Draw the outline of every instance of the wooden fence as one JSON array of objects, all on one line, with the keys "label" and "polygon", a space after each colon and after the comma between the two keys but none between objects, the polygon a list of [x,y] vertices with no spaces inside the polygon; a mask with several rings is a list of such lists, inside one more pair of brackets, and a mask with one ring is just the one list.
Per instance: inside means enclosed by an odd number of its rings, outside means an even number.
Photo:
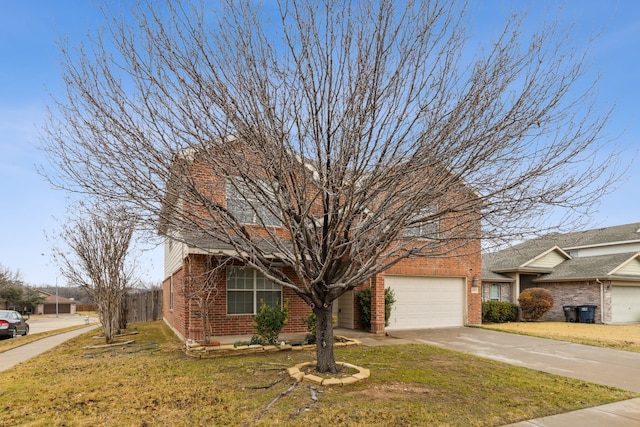
[{"label": "wooden fence", "polygon": [[158,320],[162,318],[162,289],[152,290],[130,294],[127,299],[127,323],[135,323],[153,321]]}]

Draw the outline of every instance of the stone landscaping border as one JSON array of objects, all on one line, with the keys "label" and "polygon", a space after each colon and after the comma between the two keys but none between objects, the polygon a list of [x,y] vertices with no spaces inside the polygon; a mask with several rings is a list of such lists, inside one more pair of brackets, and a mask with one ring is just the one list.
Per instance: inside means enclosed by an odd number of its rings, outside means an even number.
[{"label": "stone landscaping border", "polygon": [[345,385],[352,384],[370,377],[370,370],[345,362],[336,362],[337,365],[352,369],[358,370],[358,373],[342,378],[324,378],[311,374],[306,374],[300,370],[312,366],[316,366],[316,361],[312,362],[307,362],[298,364],[293,367],[287,369],[287,372],[291,378],[299,382],[308,382],[313,384],[326,386],[335,385]]},{"label": "stone landscaping border", "polygon": [[[315,344],[296,346],[290,344],[272,345],[248,345],[236,346],[232,344],[214,345],[204,345],[200,343],[188,340],[185,344],[185,352],[187,356],[198,358],[206,358],[222,356],[240,355],[252,353],[256,353],[280,351],[293,351],[312,350],[316,348]],[[341,347],[363,344],[359,340],[342,336],[335,336],[336,341],[333,347]]]}]

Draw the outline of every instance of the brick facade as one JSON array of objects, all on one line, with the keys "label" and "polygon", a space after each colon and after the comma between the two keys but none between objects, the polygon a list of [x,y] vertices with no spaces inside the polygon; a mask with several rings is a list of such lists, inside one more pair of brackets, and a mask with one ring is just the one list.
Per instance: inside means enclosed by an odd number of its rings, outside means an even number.
[{"label": "brick facade", "polygon": [[[554,299],[554,304],[551,310],[550,310],[542,316],[541,321],[565,321],[563,306],[568,306],[593,305],[597,306],[595,313],[595,323],[602,323],[601,284],[591,281],[583,282],[542,283],[537,286],[550,290]],[[605,290],[605,298],[609,298],[609,303],[604,306],[610,307],[610,290],[605,289],[609,282],[602,282]],[[605,313],[605,322],[611,321],[611,313]]]},{"label": "brick facade", "polygon": [[[453,213],[440,220],[443,241],[447,241],[447,230],[454,230],[455,235],[450,236],[450,247],[441,248],[440,256],[414,258],[402,260],[385,272],[396,275],[438,276],[464,278],[467,285],[466,294],[466,323],[472,325],[481,324],[481,294],[480,281],[481,265],[480,240],[461,240],[464,235],[477,236],[480,225],[479,218],[460,217],[454,218]],[[163,282],[164,316],[167,323],[184,339],[203,340],[206,325],[203,321],[203,304],[198,304],[199,291],[203,288],[206,269],[206,256],[192,254],[183,260],[182,266]],[[227,315],[226,274],[221,274],[216,281],[214,300],[209,303],[206,309],[212,336],[254,334],[253,315]],[[211,175],[211,170],[205,162],[200,162],[196,159],[189,166],[189,172],[209,196],[222,205],[226,205],[225,194],[225,179]],[[378,334],[384,333],[384,274],[379,274],[358,288],[371,287],[372,308],[371,315],[371,331]],[[302,332],[306,330],[303,321],[312,310],[290,288],[283,288],[283,302],[288,300],[289,320],[283,332]],[[476,198],[465,186],[457,189],[449,189],[450,193],[440,203],[452,203],[451,212],[456,212],[456,208]],[[204,217],[208,214],[203,206],[190,205],[182,207],[185,211],[199,213]],[[249,225],[246,229],[253,235],[260,236],[265,231]],[[354,298],[354,326],[359,327],[357,299]],[[276,234],[286,240],[286,230],[275,227]],[[446,206],[439,206],[444,211],[449,211]],[[293,273],[284,271],[293,279]],[[461,229],[457,224],[466,224]]]},{"label": "brick facade", "polygon": [[[205,340],[205,325],[202,312],[203,304],[198,304],[201,295],[199,291],[204,285],[202,280],[203,274],[206,270],[206,255],[190,255],[183,265],[188,266],[189,272],[185,277],[184,268],[163,282],[164,319],[184,339],[191,339],[197,341]],[[253,315],[227,315],[227,292],[226,273],[222,272],[216,281],[215,286],[215,296],[210,298],[207,305],[210,332],[210,336],[239,335],[255,334]],[[311,312],[311,308],[289,288],[282,288],[282,300],[288,304],[289,321],[282,332],[306,332],[306,326],[303,321]],[[171,281],[173,281],[173,308],[170,308],[171,294]]]},{"label": "brick facade", "polygon": [[514,302],[513,291],[513,284],[509,283],[496,283],[489,282],[483,283],[482,290],[482,301],[491,301],[491,287],[494,283],[500,286],[500,296],[499,301],[512,303]]},{"label": "brick facade", "polygon": [[[197,290],[203,286],[201,278],[206,269],[206,255],[190,255],[181,268],[163,282],[163,312],[165,320],[181,338],[202,341],[205,337],[205,326],[201,312],[202,306],[196,303],[198,295]],[[481,296],[480,287],[474,287],[475,272],[480,271],[480,257],[479,252],[475,255],[467,255],[463,257],[431,258],[420,258],[401,261],[385,273],[397,275],[465,277],[467,285],[467,325],[481,325]],[[254,335],[253,315],[227,315],[226,274],[221,274],[216,283],[216,296],[209,302],[209,323],[212,336],[237,335]],[[385,330],[384,293],[384,273],[372,278],[369,282],[358,287],[355,291],[371,286],[371,333],[383,334]],[[306,332],[306,327],[303,321],[311,312],[310,307],[289,288],[283,288],[283,301],[288,301],[289,319],[282,333],[295,332]],[[354,298],[354,328],[363,329],[359,322],[359,309],[356,298]],[[173,295],[170,294],[173,285]]]}]

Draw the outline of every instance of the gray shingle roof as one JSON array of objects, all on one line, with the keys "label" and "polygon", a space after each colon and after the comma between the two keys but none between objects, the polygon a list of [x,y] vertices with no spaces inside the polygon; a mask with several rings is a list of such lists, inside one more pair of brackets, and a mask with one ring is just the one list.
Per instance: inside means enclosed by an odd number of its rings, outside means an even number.
[{"label": "gray shingle roof", "polygon": [[[214,253],[220,251],[231,251],[235,250],[234,246],[229,243],[214,238],[201,232],[190,232],[185,234],[184,232],[182,240],[191,248],[196,248],[205,251]],[[265,238],[264,239],[256,240],[255,243],[257,248],[266,254],[280,252],[283,248],[290,250],[292,243],[285,241],[276,242],[281,246],[277,247],[275,242],[271,239]]]},{"label": "gray shingle roof", "polygon": [[492,271],[517,270],[522,265],[555,246],[560,246],[553,240],[547,240],[535,239],[498,252],[486,254],[482,255],[483,268]]},{"label": "gray shingle roof", "polygon": [[604,278],[614,269],[637,253],[631,253],[624,253],[584,257],[579,257],[568,260],[555,267],[551,273],[542,275],[533,282],[549,282],[570,280]]},{"label": "gray shingle roof", "polygon": [[513,282],[516,280],[514,279],[506,276],[495,272],[483,269],[482,272],[482,280],[485,282],[503,282],[501,283],[509,282]]},{"label": "gray shingle roof", "polygon": [[[640,222],[622,225],[569,233],[554,233],[518,244],[504,250],[482,255],[483,268],[483,280],[497,280],[501,275],[495,276],[496,272],[517,271],[522,265],[555,246],[565,250],[572,248],[618,242],[640,241]],[[603,277],[612,270],[631,257],[634,253],[619,253],[619,254],[584,257],[580,257],[565,261],[554,268],[552,272],[540,277],[539,281],[551,281]]]}]

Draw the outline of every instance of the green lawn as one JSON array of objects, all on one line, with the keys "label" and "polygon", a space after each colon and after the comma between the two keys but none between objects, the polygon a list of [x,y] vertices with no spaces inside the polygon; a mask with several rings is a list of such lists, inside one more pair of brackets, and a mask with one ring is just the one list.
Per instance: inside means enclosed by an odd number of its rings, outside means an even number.
[{"label": "green lawn", "polygon": [[270,402],[293,385],[283,369],[300,362],[313,360],[315,352],[283,352],[205,359],[188,358],[181,350],[181,344],[161,321],[135,325],[139,332],[133,345],[89,350],[82,347],[101,342],[91,338],[95,331],[72,340],[41,356],[0,374],[1,426],[25,425],[30,426],[124,426],[261,425],[412,425],[495,426],[635,397],[637,394],[529,370],[420,344],[374,347],[349,347],[336,350],[337,359],[372,369],[368,380],[350,386],[318,387],[316,404],[312,399],[309,383],[301,383],[265,411]]}]

